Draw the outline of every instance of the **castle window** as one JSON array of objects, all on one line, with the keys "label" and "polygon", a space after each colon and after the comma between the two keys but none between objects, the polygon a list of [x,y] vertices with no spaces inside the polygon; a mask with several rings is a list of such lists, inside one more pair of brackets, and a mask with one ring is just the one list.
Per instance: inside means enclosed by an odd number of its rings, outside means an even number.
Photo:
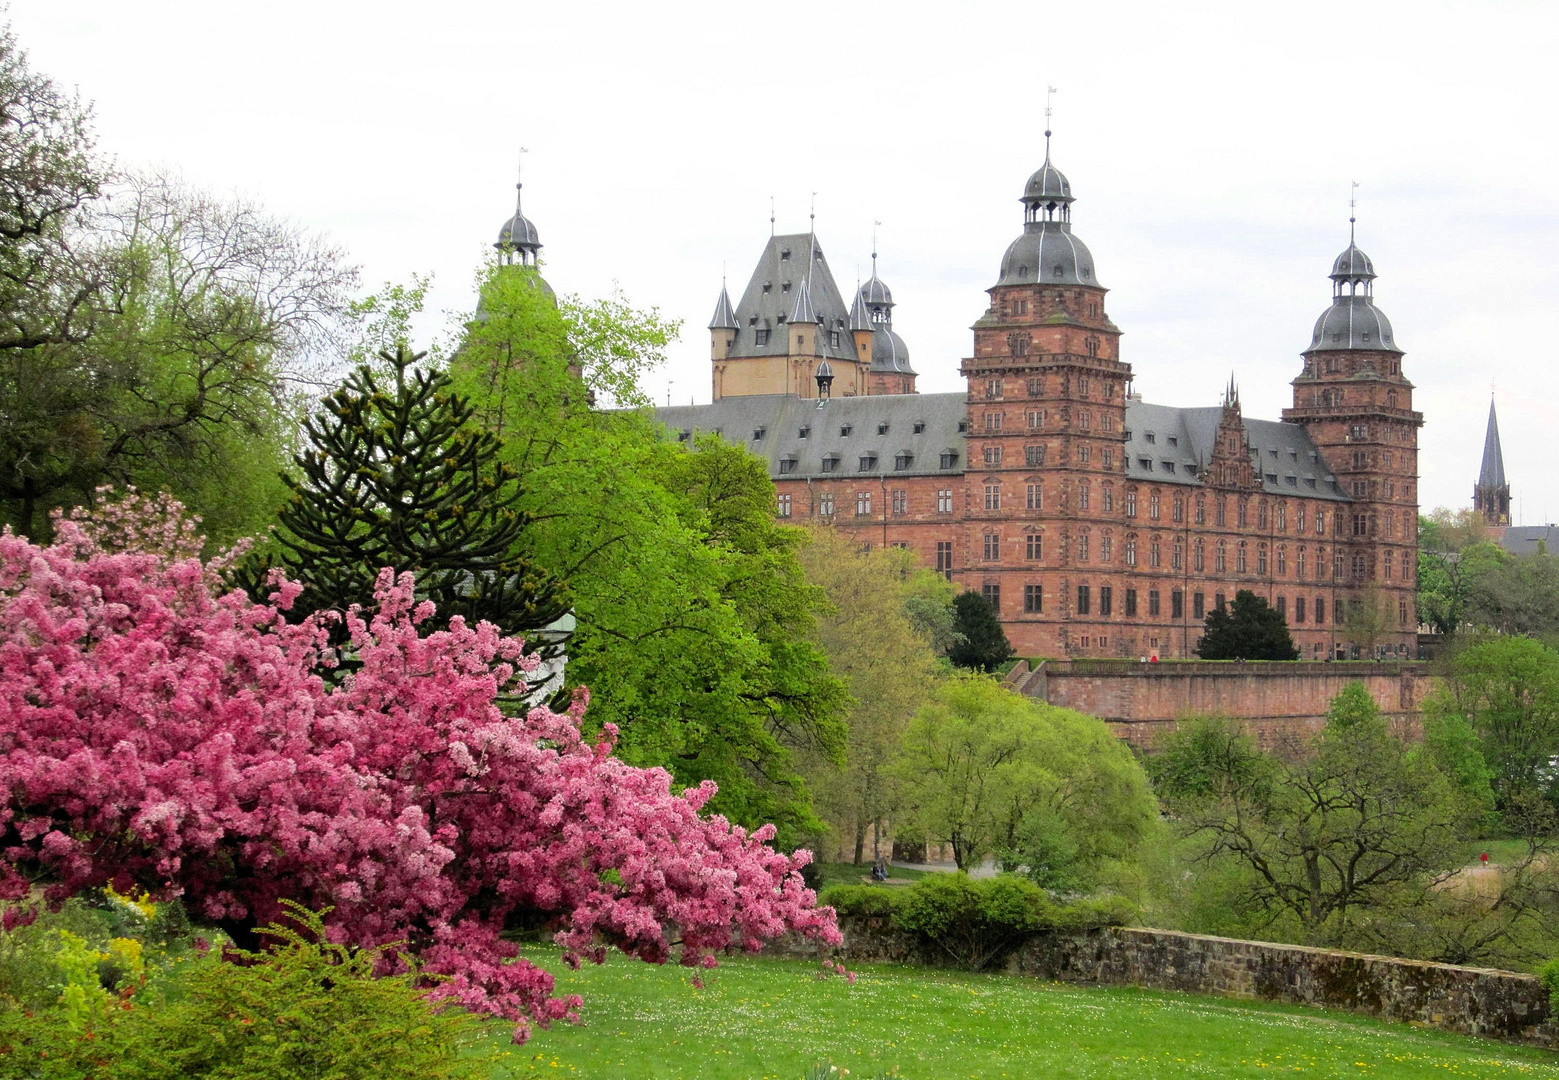
[{"label": "castle window", "polygon": [[762,328],[755,331],[755,345],[765,345],[769,343],[771,331],[767,328]]},{"label": "castle window", "polygon": [[1161,500],[1160,493],[1156,490],[1150,493],[1149,500],[1149,519],[1155,521],[1160,520],[1160,506]]},{"label": "castle window", "polygon": [[1238,502],[1237,517],[1237,527],[1245,529],[1248,525],[1248,500],[1242,499]]},{"label": "castle window", "polygon": [[1099,340],[1092,338],[1088,338],[1085,342],[1085,346],[1087,353],[1090,357],[1097,357],[1099,350]]},{"label": "castle window", "polygon": [[1365,578],[1367,570],[1367,561],[1365,556],[1361,553],[1355,553],[1351,559],[1351,575],[1354,581],[1360,581]]},{"label": "castle window", "polygon": [[1136,518],[1137,514],[1137,492],[1133,489],[1127,489],[1125,497],[1125,516],[1128,518]]},{"label": "castle window", "polygon": [[1177,539],[1173,544],[1172,551],[1171,568],[1175,570],[1181,570],[1183,563],[1183,549],[1181,541]]},{"label": "castle window", "polygon": [[1171,617],[1175,619],[1179,619],[1183,618],[1184,612],[1184,593],[1179,589],[1171,591]]},{"label": "castle window", "polygon": [[877,433],[879,436],[887,434],[890,426],[886,423],[879,423],[877,426]]},{"label": "castle window", "polygon": [[1183,523],[1185,516],[1185,502],[1183,496],[1177,495],[1173,499],[1172,516],[1172,520],[1176,523]]},{"label": "castle window", "polygon": [[983,448],[984,461],[988,465],[999,466],[1002,461],[1002,455],[1003,447],[1000,445],[988,445]]},{"label": "castle window", "polygon": [[1215,610],[1221,611],[1225,610],[1226,604],[1226,596],[1222,593],[1214,593],[1214,606]]},{"label": "castle window", "polygon": [[1125,564],[1129,567],[1135,567],[1137,564],[1137,539],[1135,535],[1127,535],[1124,546],[1124,556]]},{"label": "castle window", "polygon": [[780,494],[777,498],[777,516],[783,518],[788,518],[792,516],[792,496],[789,494]]},{"label": "castle window", "polygon": [[1087,532],[1080,534],[1077,538],[1077,557],[1080,562],[1087,562],[1090,557],[1090,536]]},{"label": "castle window", "polygon": [[1156,437],[1154,432],[1143,432],[1143,438],[1145,442],[1151,444],[1156,442]]},{"label": "castle window", "polygon": [[1043,428],[1045,415],[1044,411],[1040,410],[1029,410],[1026,415],[1028,427],[1032,430],[1038,430]]},{"label": "castle window", "polygon": [[840,437],[850,437],[853,431],[853,425],[846,424],[841,426],[840,431]]},{"label": "castle window", "polygon": [[1043,541],[1043,534],[1030,533],[1025,536],[1025,558],[1030,561],[1038,561],[1042,559]]},{"label": "castle window", "polygon": [[1159,568],[1161,565],[1161,546],[1159,538],[1155,537],[1150,540],[1149,549],[1149,564],[1150,568]]},{"label": "castle window", "polygon": [[1246,541],[1240,541],[1237,546],[1236,557],[1236,573],[1246,573],[1248,570],[1247,545]]},{"label": "castle window", "polygon": [[1045,447],[1042,445],[1025,446],[1025,464],[1030,467],[1043,466],[1045,458]]},{"label": "castle window", "polygon": [[1302,580],[1305,576],[1306,570],[1306,548],[1300,547],[1296,550],[1295,559],[1295,573],[1296,579]]},{"label": "castle window", "polygon": [[1193,599],[1192,617],[1196,620],[1201,621],[1205,616],[1206,607],[1205,602],[1205,594],[1201,592],[1194,592]]},{"label": "castle window", "polygon": [[896,471],[904,471],[910,468],[914,460],[912,455],[906,451],[901,451],[895,456],[894,463],[894,467]]},{"label": "castle window", "polygon": [[1101,509],[1106,513],[1112,513],[1114,509],[1114,497],[1113,486],[1107,482],[1102,487]]},{"label": "castle window", "polygon": [[1000,412],[988,412],[984,414],[984,421],[985,429],[989,431],[999,431],[1002,427],[1003,414]]},{"label": "castle window", "polygon": [[826,517],[831,517],[835,511],[833,493],[821,493],[818,498],[818,515]]},{"label": "castle window", "polygon": [[1000,559],[1000,534],[988,533],[983,535],[983,560],[988,561],[996,561]]},{"label": "castle window", "polygon": [[1054,264],[1052,272],[1054,277],[1059,278],[1064,277],[1064,268],[1062,264]]},{"label": "castle window", "polygon": [[919,434],[924,433],[926,425],[924,421],[916,421],[913,425],[912,430],[914,434]]},{"label": "castle window", "polygon": [[871,491],[863,491],[857,493],[857,499],[856,516],[861,517],[870,516],[872,511],[871,506]]},{"label": "castle window", "polygon": [[1196,524],[1201,525],[1206,524],[1206,506],[1205,497],[1199,495],[1196,500],[1195,507],[1194,520]]},{"label": "castle window", "polygon": [[678,433],[677,442],[686,442],[690,440],[692,433],[690,430],[684,429]]},{"label": "castle window", "polygon": [[836,471],[840,460],[840,456],[836,454],[829,454],[822,457],[821,467],[821,471],[825,473],[830,473]]},{"label": "castle window", "polygon": [[953,571],[953,543],[949,541],[937,541],[935,549],[935,567],[937,572],[942,574],[947,580],[951,580]]},{"label": "castle window", "polygon": [[1257,528],[1263,530],[1267,530],[1269,523],[1269,515],[1268,504],[1263,500],[1258,506],[1258,519]]},{"label": "castle window", "polygon": [[1040,397],[1043,392],[1043,381],[1042,377],[1032,377],[1027,380],[1026,387],[1028,396],[1033,397]]},{"label": "castle window", "polygon": [[892,504],[892,511],[895,516],[904,516],[907,512],[908,494],[906,489],[895,489],[891,492]]},{"label": "castle window", "polygon": [[958,454],[954,451],[950,450],[945,450],[940,454],[939,461],[939,468],[944,469],[950,469],[955,467],[958,458]]},{"label": "castle window", "polygon": [[865,472],[870,471],[876,468],[878,460],[878,456],[874,454],[860,455],[858,467],[858,471]]},{"label": "castle window", "polygon": [[1276,599],[1276,609],[1279,616],[1286,620],[1287,616],[1287,596],[1278,596]]},{"label": "castle window", "polygon": [[763,439],[766,433],[766,427],[761,426],[754,429],[752,439],[755,441]]},{"label": "castle window", "polygon": [[788,280],[781,282],[782,292],[786,292],[790,291],[791,285],[792,283]]},{"label": "castle window", "polygon": [[999,510],[1001,505],[1000,485],[996,483],[984,485],[984,509],[989,510]]},{"label": "castle window", "polygon": [[1107,469],[1112,467],[1113,461],[1113,454],[1111,448],[1105,447],[1102,452],[1102,464]]},{"label": "castle window", "polygon": [[1086,411],[1081,414],[1080,421],[1081,430],[1086,431],[1091,429],[1092,414]]},{"label": "castle window", "polygon": [[1111,615],[1112,611],[1113,589],[1108,586],[1101,586],[1099,589],[1099,613],[1101,617]]},{"label": "castle window", "polygon": [[1126,588],[1124,595],[1124,614],[1128,619],[1137,615],[1137,590],[1133,588]]},{"label": "castle window", "polygon": [[1139,467],[1144,471],[1152,472],[1153,467],[1153,461],[1151,458],[1139,457],[1138,462]]},{"label": "castle window", "polygon": [[1277,528],[1279,532],[1287,532],[1287,511],[1286,504],[1279,503],[1276,510],[1277,516]]},{"label": "castle window", "polygon": [[1024,611],[1031,614],[1043,612],[1042,586],[1035,584],[1025,584],[1024,589]]},{"label": "castle window", "polygon": [[1294,599],[1294,620],[1295,624],[1303,624],[1305,621],[1306,607],[1306,601],[1304,596],[1296,596]]},{"label": "castle window", "polygon": [[1173,461],[1165,460],[1161,460],[1159,463],[1162,470],[1172,474],[1176,472],[1176,465]]},{"label": "castle window", "polygon": [[797,464],[797,459],[793,456],[786,456],[779,459],[778,464],[778,470],[781,475],[785,475],[794,472]]},{"label": "castle window", "polygon": [[831,348],[839,348],[841,344],[841,335],[839,331],[829,331],[829,343]]},{"label": "castle window", "polygon": [[1077,497],[1079,511],[1089,509],[1090,501],[1090,486],[1087,480],[1081,480],[1078,484]]},{"label": "castle window", "polygon": [[1113,557],[1113,540],[1111,535],[1106,531],[1101,538],[1100,549],[1101,562],[1110,562]]},{"label": "castle window", "polygon": [[1078,457],[1080,463],[1088,463],[1091,459],[1091,446],[1088,444],[1081,444],[1078,449]]},{"label": "castle window", "polygon": [[990,606],[993,612],[1000,613],[1000,584],[992,582],[982,583],[982,596]]},{"label": "castle window", "polygon": [[1383,576],[1385,580],[1389,581],[1393,579],[1394,562],[1394,553],[1388,550],[1384,555],[1383,560]]},{"label": "castle window", "polygon": [[987,399],[996,399],[1002,397],[1002,380],[994,378],[986,381],[984,394]]},{"label": "castle window", "polygon": [[1227,570],[1227,563],[1226,542],[1220,539],[1217,543],[1215,558],[1215,572],[1224,574]]},{"label": "castle window", "polygon": [[1193,549],[1193,569],[1197,572],[1203,572],[1205,569],[1205,553],[1204,542],[1198,537]]},{"label": "castle window", "polygon": [[1109,413],[1105,413],[1101,415],[1101,431],[1110,432],[1114,430],[1113,416]]},{"label": "castle window", "polygon": [[959,434],[967,433],[968,429],[968,423],[967,419],[959,419],[957,429]]},{"label": "castle window", "polygon": [[786,248],[781,250],[780,257],[782,261],[789,260],[791,253],[790,249]]},{"label": "castle window", "polygon": [[1266,544],[1260,544],[1257,550],[1257,574],[1264,576],[1268,573],[1268,552]]},{"label": "castle window", "polygon": [[798,438],[805,439],[809,437],[810,433],[810,426],[801,426],[798,431]]},{"label": "castle window", "polygon": [[1161,612],[1160,594],[1159,590],[1153,589],[1148,591],[1148,615],[1155,617],[1160,616]]},{"label": "castle window", "polygon": [[1320,624],[1325,622],[1325,599],[1318,595],[1314,600],[1314,619],[1315,623]]},{"label": "castle window", "polygon": [[936,499],[936,508],[938,513],[951,513],[953,510],[953,491],[950,489],[938,489]]},{"label": "castle window", "polygon": [[1276,564],[1278,576],[1287,576],[1287,550],[1286,545],[1279,545],[1276,554]]},{"label": "castle window", "polygon": [[1079,585],[1076,589],[1076,613],[1080,615],[1085,615],[1090,614],[1091,602],[1091,594],[1089,585]]},{"label": "castle window", "polygon": [[1038,510],[1043,508],[1042,501],[1042,489],[1040,484],[1034,483],[1026,485],[1026,508],[1030,510]]}]

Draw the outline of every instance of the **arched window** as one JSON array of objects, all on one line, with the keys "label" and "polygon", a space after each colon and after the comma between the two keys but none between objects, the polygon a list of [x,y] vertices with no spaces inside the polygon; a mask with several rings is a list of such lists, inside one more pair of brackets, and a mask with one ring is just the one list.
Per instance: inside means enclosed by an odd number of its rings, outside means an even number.
[{"label": "arched window", "polygon": [[1247,544],[1245,541],[1240,541],[1237,546],[1236,559],[1236,573],[1246,573],[1248,569]]},{"label": "arched window", "polygon": [[1161,545],[1159,537],[1155,536],[1150,539],[1149,550],[1149,564],[1150,568],[1159,568],[1161,565]]},{"label": "arched window", "polygon": [[1203,572],[1205,569],[1205,549],[1203,540],[1199,538],[1195,541],[1193,552],[1193,569],[1197,572]]},{"label": "arched window", "polygon": [[1266,544],[1259,544],[1257,551],[1257,573],[1264,577],[1268,572],[1268,550]]},{"label": "arched window", "polygon": [[1137,564],[1137,538],[1135,534],[1128,534],[1125,540],[1125,545],[1124,554],[1125,562],[1128,567],[1135,567]]},{"label": "arched window", "polygon": [[1104,513],[1113,513],[1114,507],[1114,494],[1112,485],[1106,482],[1102,485],[1101,496],[1101,507]]},{"label": "arched window", "polygon": [[1222,540],[1218,540],[1216,548],[1215,561],[1215,572],[1222,573],[1227,571],[1227,561],[1226,542]]},{"label": "arched window", "polygon": [[1100,541],[1100,558],[1102,562],[1110,562],[1113,557],[1113,537],[1109,531],[1105,531],[1102,535]]},{"label": "arched window", "polygon": [[1201,525],[1206,524],[1206,501],[1205,496],[1199,495],[1196,498],[1194,519],[1196,524]]},{"label": "arched window", "polygon": [[1086,480],[1079,480],[1078,485],[1077,494],[1079,510],[1088,510],[1090,506],[1090,483]]},{"label": "arched window", "polygon": [[1160,520],[1160,509],[1161,499],[1160,492],[1155,489],[1150,493],[1149,504],[1149,519],[1155,521]]},{"label": "arched window", "polygon": [[1264,531],[1268,529],[1269,525],[1269,514],[1268,503],[1263,499],[1258,506],[1258,514],[1257,525],[1258,529]]},{"label": "arched window", "polygon": [[1287,568],[1288,555],[1286,545],[1279,544],[1276,550],[1276,572],[1278,576],[1282,577],[1287,575],[1288,566]]},{"label": "arched window", "polygon": [[1180,523],[1184,522],[1185,516],[1185,501],[1183,496],[1178,494],[1174,497],[1172,513],[1172,520],[1176,523]]}]

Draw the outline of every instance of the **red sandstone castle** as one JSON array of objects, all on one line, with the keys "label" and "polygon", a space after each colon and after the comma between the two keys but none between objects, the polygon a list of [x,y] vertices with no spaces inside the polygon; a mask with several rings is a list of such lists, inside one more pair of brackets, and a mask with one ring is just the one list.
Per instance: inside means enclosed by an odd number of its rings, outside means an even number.
[{"label": "red sandstone castle", "polygon": [[862,542],[910,548],[924,563],[991,601],[1020,655],[1193,657],[1207,611],[1247,588],[1267,598],[1286,618],[1303,657],[1412,656],[1415,639],[1416,447],[1421,424],[1389,321],[1374,304],[1372,262],[1352,243],[1332,264],[1332,303],[1317,321],[1281,422],[1246,419],[1232,381],[1217,407],[1176,408],[1147,404],[1135,393],[1091,254],[1071,228],[1071,184],[1048,160],[1023,188],[1024,232],[1007,248],[963,371],[966,393],[918,395],[905,343],[892,329],[892,296],[875,271],[846,306],[813,234],[773,236],[737,305],[723,288],[711,323],[714,403],[656,410],[676,438],[713,430],[768,460],[783,520],[829,522]]}]

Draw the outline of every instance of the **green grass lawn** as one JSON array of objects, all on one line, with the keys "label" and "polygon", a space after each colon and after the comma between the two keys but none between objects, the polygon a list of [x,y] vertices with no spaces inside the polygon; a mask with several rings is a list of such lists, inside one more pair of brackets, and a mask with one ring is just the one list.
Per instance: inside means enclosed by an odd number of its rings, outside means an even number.
[{"label": "green grass lawn", "polygon": [[817,982],[813,964],[745,957],[725,961],[696,989],[686,968],[655,967],[613,956],[606,965],[568,973],[550,954],[537,958],[559,973],[558,990],[584,995],[584,1024],[537,1032],[531,1043],[517,1049],[495,1034],[492,1048],[523,1076],[593,1080],[770,1078],[799,1080],[809,1064],[826,1059],[864,1080],[896,1066],[903,1080],[1099,1078],[1105,1080],[1290,1076],[1342,1078],[1523,1077],[1559,1079],[1559,1054],[1316,1010],[1129,989],[1076,988],[1017,977],[936,972],[888,966],[864,966],[853,986],[840,977]]}]

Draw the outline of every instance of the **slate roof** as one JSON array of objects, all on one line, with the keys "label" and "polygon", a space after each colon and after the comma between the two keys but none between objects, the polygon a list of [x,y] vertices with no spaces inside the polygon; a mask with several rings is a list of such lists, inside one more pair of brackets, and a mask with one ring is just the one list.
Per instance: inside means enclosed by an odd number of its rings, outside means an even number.
[{"label": "slate roof", "polygon": [[[810,310],[826,331],[839,331],[839,346],[829,345],[830,336],[820,335],[819,344],[826,357],[855,361],[854,344],[848,332],[849,310],[837,287],[821,248],[809,233],[771,236],[735,309],[736,333],[728,357],[740,358],[788,355],[788,337],[782,331],[797,306],[802,283],[808,280],[808,255],[815,252],[807,299]],[[759,345],[756,333],[759,329],[771,331],[767,342]]]},{"label": "slate roof", "polygon": [[1371,297],[1363,293],[1334,296],[1332,306],[1322,313],[1315,325],[1311,342],[1305,352],[1333,351],[1358,349],[1398,353],[1403,351],[1395,345],[1393,330],[1387,317],[1375,306]]},{"label": "slate roof", "polygon": [[[1198,470],[1210,461],[1222,412],[1220,407],[1178,408],[1130,400],[1125,413],[1128,438],[1124,448],[1127,478],[1140,481],[1203,487]],[[1351,501],[1337,482],[1335,474],[1304,428],[1296,424],[1245,418],[1243,422],[1252,457],[1267,494]]]},{"label": "slate roof", "polygon": [[1500,546],[1509,553],[1519,555],[1528,555],[1535,554],[1541,549],[1552,555],[1559,554],[1559,527],[1551,524],[1532,526],[1512,526],[1505,529],[1499,539]]},{"label": "slate roof", "polygon": [[726,287],[723,285],[714,313],[708,326],[709,329],[736,329],[738,326]]},{"label": "slate roof", "polygon": [[[690,438],[692,434],[714,432],[767,460],[771,476],[844,480],[861,476],[961,475],[965,470],[966,394],[960,393],[867,396],[829,399],[820,408],[818,402],[789,395],[730,396],[712,404],[655,408],[656,419],[666,425],[669,438]],[[944,451],[957,455],[946,469],[941,464]],[[875,458],[869,469],[860,469],[862,457]],[[834,460],[833,470],[825,472],[824,459]],[[781,461],[793,463],[782,473]]]},{"label": "slate roof", "polygon": [[1494,403],[1491,399],[1484,449],[1477,486],[1481,488],[1501,488],[1507,485]]},{"label": "slate roof", "polygon": [[1025,232],[1010,244],[1003,257],[998,285],[1028,284],[1101,286],[1094,276],[1094,265],[1091,253],[1083,242],[1072,234],[1070,222],[1055,220],[1025,222]]}]

